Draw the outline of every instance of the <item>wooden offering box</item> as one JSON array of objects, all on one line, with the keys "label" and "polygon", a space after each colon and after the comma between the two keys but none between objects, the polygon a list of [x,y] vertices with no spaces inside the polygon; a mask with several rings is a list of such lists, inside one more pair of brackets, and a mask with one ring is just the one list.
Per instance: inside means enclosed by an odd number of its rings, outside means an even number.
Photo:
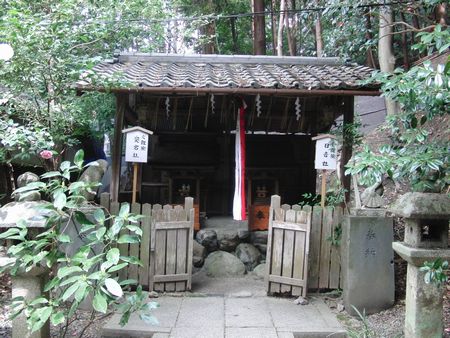
[{"label": "wooden offering box", "polygon": [[268,230],[269,220],[269,215],[270,205],[260,205],[254,204],[250,206],[249,215],[249,230],[252,231],[257,231]]}]

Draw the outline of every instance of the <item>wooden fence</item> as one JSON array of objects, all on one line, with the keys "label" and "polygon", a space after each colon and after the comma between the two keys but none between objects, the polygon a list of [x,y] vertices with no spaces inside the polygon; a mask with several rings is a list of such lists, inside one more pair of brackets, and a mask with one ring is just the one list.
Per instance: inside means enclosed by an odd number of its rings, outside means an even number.
[{"label": "wooden fence", "polygon": [[[130,268],[121,270],[120,279],[136,279],[145,288],[163,291],[179,291],[185,288],[189,290],[191,286],[192,256],[193,222],[191,198],[187,199],[187,205],[174,207],[169,205],[131,204],[131,212],[145,215],[140,224],[143,233],[141,242],[136,244],[119,244],[120,254],[138,257],[144,266],[130,265]],[[338,237],[338,230],[343,218],[343,209],[339,207],[332,208],[310,207],[291,206],[283,204],[280,209],[311,212],[310,225],[307,280],[307,288],[311,291],[342,288],[340,260],[340,247],[333,244],[332,237]],[[116,202],[110,202],[110,196],[107,192],[101,195],[101,205],[114,215],[118,214],[121,205]]]},{"label": "wooden fence", "polygon": [[[269,293],[289,292],[295,295],[304,295],[303,285],[303,279],[307,277],[307,284],[308,290],[313,291],[342,288],[341,269],[340,240],[343,215],[343,207],[325,207],[327,208],[304,206],[303,208],[297,205],[291,206],[286,204],[280,205],[280,196],[272,196],[270,220],[272,226],[269,230],[268,255],[266,260],[268,265],[266,280]],[[284,278],[287,284],[270,283],[270,279],[280,281]],[[309,219],[305,220],[305,213]],[[285,278],[295,279],[290,280]]]},{"label": "wooden fence", "polygon": [[[146,289],[160,291],[183,291],[191,289],[194,215],[193,198],[185,198],[185,206],[178,206],[154,204],[156,205],[132,203],[130,208],[132,213],[141,214],[145,217],[140,220],[142,234],[141,243],[125,244],[117,244],[121,255],[138,257],[142,263],[142,266],[130,264],[128,268],[120,269],[119,276],[120,280],[132,279],[136,280]],[[110,196],[107,192],[101,195],[100,204],[113,215],[118,215],[121,205],[117,202],[110,202]],[[126,234],[128,230],[122,230],[121,234]]]}]

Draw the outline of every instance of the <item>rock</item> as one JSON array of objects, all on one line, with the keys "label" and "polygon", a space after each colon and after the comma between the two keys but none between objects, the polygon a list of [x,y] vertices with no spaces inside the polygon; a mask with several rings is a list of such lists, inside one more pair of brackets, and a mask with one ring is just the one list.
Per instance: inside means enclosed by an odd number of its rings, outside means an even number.
[{"label": "rock", "polygon": [[248,271],[252,271],[259,263],[262,257],[261,253],[259,251],[256,247],[251,244],[247,243],[242,243],[237,246],[235,253],[237,257],[243,262],[247,270]]},{"label": "rock", "polygon": [[306,299],[300,296],[301,297],[299,297],[293,301],[295,303],[293,304],[300,305],[308,305],[309,303],[310,302]]},{"label": "rock", "polygon": [[249,291],[246,291],[244,290],[236,293],[232,293],[230,296],[230,297],[237,298],[247,298],[252,297],[253,294]]},{"label": "rock", "polygon": [[268,231],[252,231],[250,237],[251,237],[250,242],[253,244],[265,244],[266,246],[268,239]]},{"label": "rock", "polygon": [[257,244],[259,243],[253,245],[260,251],[263,256],[265,256],[267,251],[267,244]]},{"label": "rock", "polygon": [[193,256],[201,257],[202,258],[206,257],[207,253],[206,248],[202,245],[196,241],[193,241]]},{"label": "rock", "polygon": [[212,252],[218,250],[218,246],[219,246],[217,238],[217,234],[215,230],[207,229],[202,229],[197,232],[196,237],[197,242],[204,246],[208,252]]},{"label": "rock", "polygon": [[154,291],[150,291],[148,294],[148,297],[151,298],[158,298],[159,296],[158,292]]},{"label": "rock", "polygon": [[337,311],[339,312],[343,312],[345,309],[345,307],[343,303],[342,302],[338,302],[340,303],[337,303]]},{"label": "rock", "polygon": [[253,274],[258,278],[256,279],[264,279],[266,271],[266,264],[264,263],[265,264],[260,264],[256,266],[253,270]]},{"label": "rock", "polygon": [[206,259],[204,264],[203,269],[209,277],[231,277],[244,275],[246,270],[244,265],[238,258],[231,254],[227,252],[223,251],[215,251],[209,255]]},{"label": "rock", "polygon": [[45,227],[46,220],[48,216],[52,213],[50,209],[43,208],[47,206],[51,203],[44,201],[31,201],[29,202],[12,202],[7,204],[0,208],[0,223],[3,228],[10,227],[16,227],[16,223],[20,220],[24,220],[27,224],[28,227]]},{"label": "rock", "polygon": [[193,266],[199,268],[203,266],[204,262],[204,258],[202,257],[197,256],[193,256]]},{"label": "rock", "polygon": [[[80,175],[79,181],[87,183],[92,183],[101,182],[104,175],[107,170],[108,164],[107,160],[100,159],[89,164],[93,165],[88,166],[86,170]],[[88,201],[93,201],[96,195],[97,188],[93,188],[94,192],[90,192],[86,191],[81,194]],[[94,164],[96,161],[97,165]]]},{"label": "rock", "polygon": [[[17,194],[13,193],[15,202],[16,201],[26,202],[29,201],[37,201],[41,200],[41,196],[40,192],[36,191],[31,191],[33,192],[29,192],[21,193]],[[24,174],[20,175],[17,179],[17,184],[18,188],[20,188],[26,186],[27,184],[40,181],[39,176],[31,172],[25,172]]]},{"label": "rock", "polygon": [[240,242],[249,242],[250,238],[250,231],[246,230],[239,230],[238,233],[237,232]]},{"label": "rock", "polygon": [[17,194],[14,195],[15,201],[24,202],[35,201],[39,201],[41,200],[41,196],[40,192],[36,191],[31,191],[33,192],[29,192]]},{"label": "rock", "polygon": [[240,242],[237,232],[233,232],[235,233],[226,233],[222,234],[221,238],[219,238],[219,249],[223,251],[232,252],[236,249]]},{"label": "rock", "polygon": [[31,172],[25,172],[17,178],[17,186],[20,188],[25,186],[30,183],[35,182],[39,182],[40,180],[39,176]]}]

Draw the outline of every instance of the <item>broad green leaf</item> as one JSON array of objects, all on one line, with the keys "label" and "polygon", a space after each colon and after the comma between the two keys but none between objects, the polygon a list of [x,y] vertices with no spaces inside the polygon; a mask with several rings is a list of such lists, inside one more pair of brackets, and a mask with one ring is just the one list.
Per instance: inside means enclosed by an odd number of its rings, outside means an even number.
[{"label": "broad green leaf", "polygon": [[106,227],[103,226],[101,227],[95,231],[95,234],[98,241],[101,241],[107,230]]},{"label": "broad green leaf", "polygon": [[53,203],[54,207],[60,210],[62,210],[66,205],[67,198],[65,194],[62,190],[63,189],[58,189],[53,195]]},{"label": "broad green leaf", "polygon": [[71,243],[71,241],[70,236],[69,236],[65,234],[60,234],[58,237],[58,241],[62,242],[63,243]]},{"label": "broad green leaf", "polygon": [[93,214],[95,220],[101,225],[103,225],[105,221],[105,214],[103,210],[104,209],[99,208],[95,210]]},{"label": "broad green leaf", "polygon": [[108,291],[109,292],[113,295],[119,298],[123,296],[123,291],[121,287],[117,281],[111,278],[107,278],[105,281],[105,286]]},{"label": "broad green leaf", "polygon": [[60,268],[57,274],[58,278],[62,279],[63,278],[71,274],[84,271],[79,267],[77,266],[69,266],[71,267],[66,267]]},{"label": "broad green leaf", "polygon": [[114,265],[118,263],[120,258],[120,252],[118,248],[113,248],[109,250],[106,256],[107,260],[113,264]]},{"label": "broad green leaf", "polygon": [[81,169],[83,165],[84,159],[84,151],[85,150],[81,149],[77,151],[74,157],[74,162],[77,167]]},{"label": "broad green leaf", "polygon": [[75,292],[79,287],[80,285],[80,283],[76,282],[75,283],[68,287],[64,292],[61,298],[63,301],[67,301]]},{"label": "broad green leaf", "polygon": [[77,301],[81,302],[84,298],[86,294],[87,289],[89,285],[85,282],[82,282],[76,292],[74,296]]},{"label": "broad green leaf", "polygon": [[38,316],[38,321],[33,324],[31,328],[31,331],[34,332],[42,328],[49,318],[53,310],[53,307],[49,306],[51,307],[45,307],[37,309],[40,310]]},{"label": "broad green leaf", "polygon": [[122,256],[119,258],[125,262],[136,265],[143,266],[142,262],[136,257],[132,256]]},{"label": "broad green leaf", "polygon": [[42,179],[49,178],[57,177],[61,177],[61,173],[58,171],[52,171],[48,172],[42,175],[41,176]]},{"label": "broad green leaf", "polygon": [[52,325],[56,326],[60,324],[64,323],[65,319],[64,312],[62,311],[60,311],[51,315],[50,320],[52,324]]},{"label": "broad green leaf", "polygon": [[111,273],[122,269],[128,265],[128,264],[126,261],[125,263],[121,263],[115,266],[114,266],[107,270],[108,273]]},{"label": "broad green leaf", "polygon": [[99,293],[96,293],[93,300],[93,308],[97,311],[102,313],[106,313],[107,309],[107,302],[105,296]]},{"label": "broad green leaf", "polygon": [[156,317],[148,313],[142,313],[139,315],[141,320],[142,320],[146,323],[152,325],[158,325],[159,323],[159,322]]},{"label": "broad green leaf", "polygon": [[57,277],[52,278],[50,281],[45,284],[44,288],[44,292],[46,292],[54,288],[54,287],[59,285],[60,281],[61,280]]},{"label": "broad green leaf", "polygon": [[118,216],[123,218],[127,216],[128,215],[130,211],[130,207],[128,203],[124,203],[124,205],[123,203],[120,209],[119,214]]},{"label": "broad green leaf", "polygon": [[117,243],[122,244],[129,243],[131,244],[135,243],[139,243],[140,241],[139,237],[136,235],[122,234],[117,241]]},{"label": "broad green leaf", "polygon": [[19,234],[20,230],[21,229],[15,228],[11,228],[6,231],[0,234],[0,239],[5,239],[11,236]]},{"label": "broad green leaf", "polygon": [[94,223],[87,218],[85,214],[79,211],[75,211],[75,219],[79,224],[84,225],[95,225]]}]

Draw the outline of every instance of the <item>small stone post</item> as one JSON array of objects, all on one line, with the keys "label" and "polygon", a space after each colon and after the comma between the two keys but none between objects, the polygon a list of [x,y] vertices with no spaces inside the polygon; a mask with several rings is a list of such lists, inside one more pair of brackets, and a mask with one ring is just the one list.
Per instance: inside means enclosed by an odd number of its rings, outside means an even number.
[{"label": "small stone post", "polygon": [[405,318],[405,328],[404,332],[406,338],[426,338],[443,337],[443,323],[442,319],[443,309],[443,286],[438,287],[435,283],[426,284],[424,280],[425,272],[419,271],[425,261],[431,262],[439,258],[446,260],[450,260],[450,251],[448,247],[448,236],[450,212],[450,197],[444,194],[428,193],[407,193],[398,199],[391,210],[395,215],[403,217],[406,221],[404,242],[393,242],[393,249],[404,259],[408,262],[407,273],[406,305]]}]

